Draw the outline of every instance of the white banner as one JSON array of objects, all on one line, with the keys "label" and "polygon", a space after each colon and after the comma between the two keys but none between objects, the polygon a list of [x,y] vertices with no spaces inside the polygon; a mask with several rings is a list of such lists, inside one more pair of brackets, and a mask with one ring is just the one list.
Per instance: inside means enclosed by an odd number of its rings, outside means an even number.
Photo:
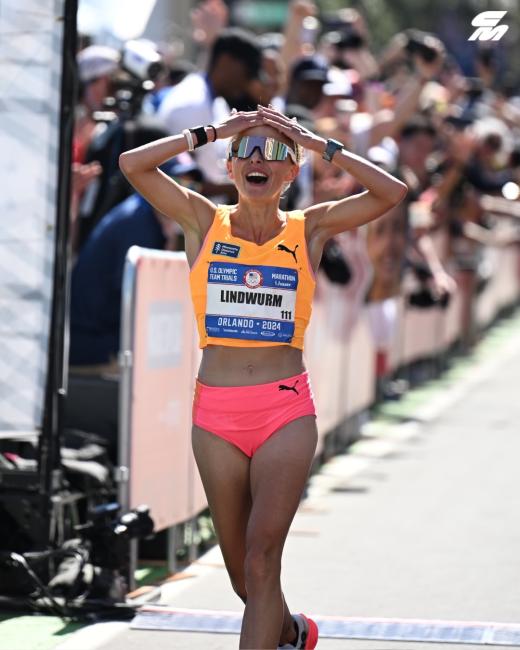
[{"label": "white banner", "polygon": [[55,246],[61,73],[64,0],[0,0],[0,177],[3,181],[0,202],[0,431],[19,430],[28,431],[41,429],[48,358],[48,344],[51,308]]}]

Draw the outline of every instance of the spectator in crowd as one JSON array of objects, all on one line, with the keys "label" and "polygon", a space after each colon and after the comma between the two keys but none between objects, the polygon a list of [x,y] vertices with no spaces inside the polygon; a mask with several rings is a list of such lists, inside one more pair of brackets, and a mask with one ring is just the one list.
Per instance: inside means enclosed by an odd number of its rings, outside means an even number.
[{"label": "spectator in crowd", "polygon": [[439,200],[443,192],[443,181],[439,182],[437,187],[433,186],[433,168],[429,166],[434,152],[439,144],[437,130],[428,118],[417,115],[403,127],[399,140],[398,176],[406,182],[409,188],[410,205],[415,208],[411,226],[410,244],[407,259],[420,277],[431,281],[432,305],[438,298],[446,301],[456,288],[456,283],[445,267],[445,261],[432,240],[432,234],[440,222],[436,215],[441,208]]},{"label": "spectator in crowd", "polygon": [[119,349],[119,332],[121,285],[125,256],[131,245],[135,244],[151,248],[164,248],[165,238],[158,218],[152,208],[138,195],[134,194],[118,205],[101,219],[90,235],[79,255],[72,273],[71,296],[71,330],[70,363],[74,366],[91,366],[117,364],[117,353]]},{"label": "spectator in crowd", "polygon": [[[420,97],[426,85],[441,72],[445,56],[444,46],[440,40],[431,36],[426,47],[420,48],[412,55],[407,51],[408,38],[401,34],[392,46],[392,60],[407,64],[406,81],[394,83],[392,74],[383,84],[382,80],[386,74],[384,66],[385,58],[380,66],[370,51],[366,24],[358,12],[351,9],[338,12],[335,31],[328,32],[323,36],[320,51],[327,56],[336,79],[342,79],[338,72],[343,72],[343,86],[351,88],[350,98],[358,103],[356,111],[352,111],[348,122],[343,125],[343,139],[348,138],[350,148],[359,155],[366,156],[368,149],[378,144],[386,137],[397,137],[402,127],[419,108]],[[395,98],[388,94],[388,89],[393,90],[395,84]],[[323,110],[320,106],[318,110],[323,116]]]},{"label": "spectator in crowd", "polygon": [[120,54],[115,50],[107,46],[91,45],[80,51],[77,56],[78,72],[80,85],[79,100],[77,107],[73,143],[73,162],[83,163],[97,124],[93,117],[94,113],[103,109],[107,98],[111,96],[113,80],[113,76],[119,67]]},{"label": "spectator in crowd", "polygon": [[431,184],[431,171],[428,166],[428,161],[435,148],[437,132],[431,121],[421,115],[417,115],[402,127],[398,141],[399,147],[399,159],[398,164],[399,176],[406,182],[412,197],[418,198],[423,191]]},{"label": "spectator in crowd", "polygon": [[79,100],[76,107],[72,149],[72,181],[70,215],[70,236],[72,251],[76,251],[79,245],[80,235],[79,213],[81,200],[90,184],[102,173],[102,166],[96,161],[86,162],[88,150],[99,128],[99,124],[94,117],[95,112],[102,110],[108,97],[112,95],[113,77],[119,67],[120,54],[111,47],[96,45],[89,45],[80,51],[77,56],[78,73],[79,81]]},{"label": "spectator in crowd", "polygon": [[78,162],[73,162],[71,168],[71,195],[70,210],[69,233],[69,239],[73,255],[74,257],[79,247],[80,233],[80,227],[79,216],[80,202],[86,190],[89,186],[102,172],[102,166],[96,161],[87,164],[83,164]]},{"label": "spectator in crowd", "polygon": [[505,168],[500,163],[500,157],[506,156],[505,149],[511,139],[511,133],[503,121],[495,117],[490,117],[475,121],[473,129],[476,140],[476,145],[472,156],[467,162],[464,172],[469,182],[479,191],[493,193],[499,192],[505,184],[513,179],[512,168]]},{"label": "spectator in crowd", "polygon": [[[311,56],[317,52],[314,44],[314,40],[319,23],[316,19],[318,12],[318,8],[316,4],[313,0],[291,0],[288,4],[288,10],[281,48],[281,55],[289,71],[300,58]],[[309,19],[313,28],[309,29]]]},{"label": "spectator in crowd", "polygon": [[[429,62],[418,56],[414,57],[415,73],[398,93],[392,110],[381,105],[384,99],[379,83],[375,86],[366,77],[369,73],[374,74],[374,60],[367,48],[365,36],[356,33],[354,29],[365,29],[356,13],[348,12],[348,31],[334,33],[341,47],[336,54],[329,52],[333,62],[344,67],[352,65],[358,68],[347,70],[331,67],[322,57],[314,56],[301,59],[295,64],[289,87],[287,114],[301,117],[303,111],[320,117],[316,126],[322,134],[347,142],[348,148],[360,155],[366,156],[370,147],[383,142],[393,152],[398,146],[389,139],[397,137],[401,128],[418,108],[419,100],[425,84],[439,72],[443,59],[443,47],[438,41],[434,41],[436,55]],[[335,199],[343,195],[357,190],[352,178],[326,166],[318,158],[314,163],[314,184],[315,200]],[[350,79],[358,78],[363,85],[362,107],[353,99],[354,87]],[[368,105],[374,105],[377,109],[373,114],[367,110]],[[303,104],[302,108],[295,108],[293,102]],[[322,120],[323,116],[329,116],[329,120]],[[342,59],[338,61],[340,51]]]},{"label": "spectator in crowd", "polygon": [[[71,294],[71,318],[70,363],[76,371],[78,366],[89,372],[97,373],[110,367],[117,369],[117,355],[119,350],[121,287],[126,254],[131,245],[161,249],[168,248],[183,249],[183,240],[170,219],[166,219],[138,194],[132,194],[103,217],[91,233],[78,258],[72,273]],[[185,185],[200,180],[199,171],[187,153],[172,161],[164,171]]]},{"label": "spectator in crowd", "polygon": [[317,55],[307,57],[303,57],[296,61],[291,70],[289,80],[289,85],[286,100],[286,109],[295,112],[294,107],[302,107],[308,111],[311,111],[317,107],[322,98],[324,85],[330,80],[329,75],[329,66],[326,60],[322,57]]},{"label": "spectator in crowd", "polygon": [[401,287],[402,273],[404,269],[408,230],[407,215],[407,204],[404,202],[389,211],[380,219],[369,224],[367,228],[367,250],[373,270],[373,276],[371,285],[367,294],[367,300],[371,302],[379,302],[391,297],[395,297],[401,293]]},{"label": "spectator in crowd", "polygon": [[[74,227],[73,250],[77,253],[100,218],[132,192],[117,166],[118,155],[138,143],[143,144],[153,138],[153,130],[157,130],[161,124],[148,107],[143,107],[143,101],[150,86],[154,85],[158,92],[164,84],[168,71],[156,44],[146,39],[128,41],[122,45],[121,55],[111,48],[91,46],[77,54],[79,74],[88,81],[86,94],[91,108],[90,119],[93,126],[87,148],[83,153],[83,161],[88,164],[97,163],[94,167],[97,171],[87,184],[85,170],[73,168],[73,173],[78,177],[76,187],[85,187],[81,196],[74,196],[73,215],[77,213],[77,220]],[[162,132],[154,137],[164,136]]]},{"label": "spectator in crowd", "polygon": [[271,104],[278,107],[283,106],[283,101],[280,95],[284,83],[286,71],[284,62],[279,51],[272,47],[266,47],[262,49],[262,63],[261,72],[259,78],[252,80],[249,86],[248,93],[240,99],[234,102],[236,110],[256,110],[258,105],[267,105]]},{"label": "spectator in crowd", "polygon": [[[316,126],[312,110],[319,104],[322,97],[323,87],[329,79],[327,61],[318,55],[299,58],[290,71],[287,96],[285,100],[284,112],[289,117],[296,120],[310,130],[315,131]],[[286,209],[305,208],[312,204],[313,200],[314,173],[312,156],[308,156],[301,167],[300,173],[291,186],[283,204]]]},{"label": "spectator in crowd", "polygon": [[[93,229],[80,253],[72,272],[70,314],[70,362],[69,385],[64,410],[64,425],[69,428],[95,432],[106,440],[111,460],[115,464],[118,459],[118,415],[119,369],[118,361],[122,283],[126,254],[131,246],[136,245],[148,248],[184,250],[184,239],[182,233],[170,219],[166,219],[137,194],[133,194],[111,210]],[[172,161],[165,171],[183,185],[199,188],[200,174],[189,155],[185,154]]]},{"label": "spectator in crowd", "polygon": [[[396,35],[382,52],[373,51],[370,30],[362,14],[352,8],[322,16],[314,0],[290,0],[284,32],[254,35],[227,28],[230,12],[225,0],[201,0],[192,12],[193,40],[198,52],[197,62],[179,66],[146,100],[147,111],[154,112],[175,133],[194,124],[216,123],[232,109],[255,109],[257,104],[272,104],[320,135],[344,142],[349,150],[374,162],[407,183],[410,201],[381,220],[379,233],[367,228],[368,245],[375,275],[367,299],[373,304],[403,288],[399,280],[402,271],[401,252],[431,297],[431,305],[447,299],[458,287],[465,295],[463,322],[466,329],[472,318],[471,305],[477,295],[482,254],[486,246],[510,243],[516,238],[488,217],[490,199],[498,200],[506,183],[518,182],[518,174],[507,157],[510,144],[520,133],[520,101],[514,97],[518,86],[508,78],[503,54],[491,43],[474,51],[475,78],[464,76],[461,65],[469,70],[468,62],[447,54],[438,36],[408,29]],[[118,61],[118,53],[93,46],[78,57],[86,119],[82,125],[90,151],[78,138],[75,149],[78,161],[94,161],[94,165],[73,167],[73,203],[88,206],[88,191],[97,186],[97,199],[72,228],[74,248],[79,249],[98,219],[123,200],[130,190],[112,164],[117,157],[113,143],[91,138],[95,126],[91,116],[105,102]],[[282,208],[292,209],[342,198],[362,190],[352,176],[310,154],[282,201]],[[203,193],[228,203],[236,201],[235,189],[226,179],[224,165],[226,144],[221,141],[194,151],[203,173]],[[340,274],[346,287],[351,281],[347,246]],[[124,137],[117,140],[119,150],[142,144],[143,140]],[[321,39],[314,43],[320,19],[324,22]],[[392,260],[392,273],[380,272]],[[398,223],[407,230],[398,236]]]},{"label": "spectator in crowd", "polygon": [[[191,11],[192,33],[192,38],[195,44],[202,49],[202,55],[206,57],[220,33],[228,26],[229,18],[229,10],[224,0],[203,0]],[[207,62],[205,61],[201,68],[205,67]]]},{"label": "spectator in crowd", "polygon": [[117,164],[117,157],[121,152],[134,144],[144,144],[160,137],[164,137],[165,131],[157,117],[139,113],[134,118],[122,119],[115,115],[108,124],[102,123],[98,134],[91,142],[87,159],[91,163],[96,163],[99,171],[94,181],[86,189],[79,205],[77,248],[73,249],[77,252],[82,248],[91,232],[103,216],[132,193],[132,188],[121,173]]},{"label": "spectator in crowd", "polygon": [[[158,115],[170,133],[178,133],[196,123],[203,124],[217,123],[229,115],[230,109],[234,107],[234,102],[240,100],[249,93],[251,83],[259,77],[262,65],[262,52],[258,41],[251,33],[235,28],[230,28],[223,31],[212,44],[206,74],[200,73],[189,74],[165,96],[158,111]],[[224,196],[233,201],[236,197],[236,192],[232,184],[228,181],[224,162],[226,157],[226,142],[219,142],[195,152],[196,159],[204,178],[203,192],[208,196]]]},{"label": "spectator in crowd", "polygon": [[172,88],[178,84],[188,75],[197,71],[196,66],[190,61],[183,59],[177,59],[169,63],[165,63],[165,68],[164,73],[159,80],[155,81],[154,89],[146,95],[143,101],[143,111],[149,114],[153,114],[157,112],[163,100],[168,94]]}]

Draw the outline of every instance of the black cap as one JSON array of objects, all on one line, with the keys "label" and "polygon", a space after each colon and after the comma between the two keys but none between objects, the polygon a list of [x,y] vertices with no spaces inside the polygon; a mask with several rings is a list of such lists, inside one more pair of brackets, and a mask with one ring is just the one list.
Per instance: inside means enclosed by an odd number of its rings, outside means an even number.
[{"label": "black cap", "polygon": [[174,177],[178,177],[188,175],[192,176],[196,180],[201,180],[202,178],[201,173],[194,159],[186,152],[182,152],[162,165],[160,169],[168,175]]},{"label": "black cap", "polygon": [[291,71],[291,81],[319,81],[326,84],[329,80],[329,66],[326,59],[318,55],[311,56],[302,58],[296,62]]}]

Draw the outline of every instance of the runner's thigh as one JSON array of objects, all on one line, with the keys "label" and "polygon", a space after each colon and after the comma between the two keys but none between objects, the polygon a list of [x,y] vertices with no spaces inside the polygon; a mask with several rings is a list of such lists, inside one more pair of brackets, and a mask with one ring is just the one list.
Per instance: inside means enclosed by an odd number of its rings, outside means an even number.
[{"label": "runner's thigh", "polygon": [[318,435],[314,416],[304,416],[294,420],[272,435],[256,452],[251,461],[251,482],[252,506],[247,533],[247,548],[260,544],[268,549],[271,545],[275,547],[283,547],[290,525],[298,507],[310,471],[316,448]]},{"label": "runner's thigh", "polygon": [[226,566],[233,580],[239,580],[242,574],[245,555],[245,535],[251,507],[250,480],[250,459],[238,448],[214,434],[195,426],[192,430],[192,444],[195,457],[202,481]]}]

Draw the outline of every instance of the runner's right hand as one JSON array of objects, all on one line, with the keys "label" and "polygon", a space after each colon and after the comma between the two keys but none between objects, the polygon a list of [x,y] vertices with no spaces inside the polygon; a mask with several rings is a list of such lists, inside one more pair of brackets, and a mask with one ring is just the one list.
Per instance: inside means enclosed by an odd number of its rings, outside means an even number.
[{"label": "runner's right hand", "polygon": [[258,111],[243,111],[237,112],[236,109],[233,109],[230,116],[218,124],[214,125],[217,131],[217,135],[218,139],[224,139],[229,138],[247,129],[257,126],[263,126],[264,122],[261,116],[259,116]]}]

